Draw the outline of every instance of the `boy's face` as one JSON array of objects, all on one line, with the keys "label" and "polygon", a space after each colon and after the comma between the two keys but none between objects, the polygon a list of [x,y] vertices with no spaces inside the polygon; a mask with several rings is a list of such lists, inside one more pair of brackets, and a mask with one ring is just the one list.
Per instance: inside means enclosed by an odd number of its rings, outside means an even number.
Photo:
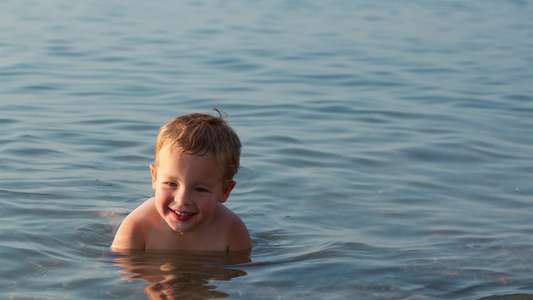
[{"label": "boy's face", "polygon": [[218,164],[213,154],[209,152],[203,156],[191,155],[182,152],[180,148],[171,150],[169,146],[161,148],[159,153],[158,166],[151,165],[152,183],[155,193],[155,205],[160,216],[175,232],[200,231],[214,224],[212,217],[216,210],[219,203],[224,203],[235,185],[234,181],[225,181],[223,177],[224,168]]}]

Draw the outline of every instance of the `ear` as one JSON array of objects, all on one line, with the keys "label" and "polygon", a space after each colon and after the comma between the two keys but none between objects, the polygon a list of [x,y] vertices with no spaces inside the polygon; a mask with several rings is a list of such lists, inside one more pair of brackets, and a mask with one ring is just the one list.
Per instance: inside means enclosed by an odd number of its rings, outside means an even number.
[{"label": "ear", "polygon": [[152,179],[152,186],[155,191],[156,189],[156,168],[154,164],[152,164],[151,163],[150,168]]},{"label": "ear", "polygon": [[230,194],[234,187],[235,187],[236,183],[234,180],[230,180],[223,189],[222,192],[222,194],[219,200],[219,203],[225,203],[229,197]]}]

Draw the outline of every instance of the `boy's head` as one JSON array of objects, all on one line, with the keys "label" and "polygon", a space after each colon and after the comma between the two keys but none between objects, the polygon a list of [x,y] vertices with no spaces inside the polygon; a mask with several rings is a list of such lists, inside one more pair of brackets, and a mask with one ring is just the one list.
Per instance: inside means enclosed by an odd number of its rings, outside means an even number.
[{"label": "boy's head", "polygon": [[156,142],[155,153],[155,166],[157,169],[159,162],[159,153],[162,148],[169,145],[171,150],[178,148],[182,149],[183,153],[195,155],[203,155],[209,152],[213,153],[218,163],[224,167],[224,180],[231,180],[238,171],[240,165],[239,161],[242,146],[239,138],[223,117],[220,111],[215,109],[219,114],[218,118],[209,114],[193,113],[176,118],[170,121],[160,129]]}]

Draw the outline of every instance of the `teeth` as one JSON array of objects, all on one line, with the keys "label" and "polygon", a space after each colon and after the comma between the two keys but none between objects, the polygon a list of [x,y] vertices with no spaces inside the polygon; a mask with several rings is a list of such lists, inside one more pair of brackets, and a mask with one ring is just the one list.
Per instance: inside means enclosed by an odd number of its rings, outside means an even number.
[{"label": "teeth", "polygon": [[172,210],[173,212],[180,216],[188,216],[192,215],[192,213],[180,212],[173,210]]}]

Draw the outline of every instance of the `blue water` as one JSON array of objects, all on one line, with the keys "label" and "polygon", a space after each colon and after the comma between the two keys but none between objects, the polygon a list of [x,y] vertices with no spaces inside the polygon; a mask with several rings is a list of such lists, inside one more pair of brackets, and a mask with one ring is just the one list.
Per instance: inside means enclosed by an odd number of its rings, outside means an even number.
[{"label": "blue water", "polygon": [[[338,1],[121,1],[6,1],[0,1],[0,299],[134,299],[161,298],[200,299],[222,297],[237,299],[533,299],[533,70],[533,2],[521,0],[421,1]],[[116,227],[126,214],[153,194],[149,169],[158,128],[171,118],[190,112],[210,112],[213,106],[227,112],[244,145],[237,186],[226,204],[247,223],[254,245],[249,259],[202,253],[113,253],[109,249]]]}]

